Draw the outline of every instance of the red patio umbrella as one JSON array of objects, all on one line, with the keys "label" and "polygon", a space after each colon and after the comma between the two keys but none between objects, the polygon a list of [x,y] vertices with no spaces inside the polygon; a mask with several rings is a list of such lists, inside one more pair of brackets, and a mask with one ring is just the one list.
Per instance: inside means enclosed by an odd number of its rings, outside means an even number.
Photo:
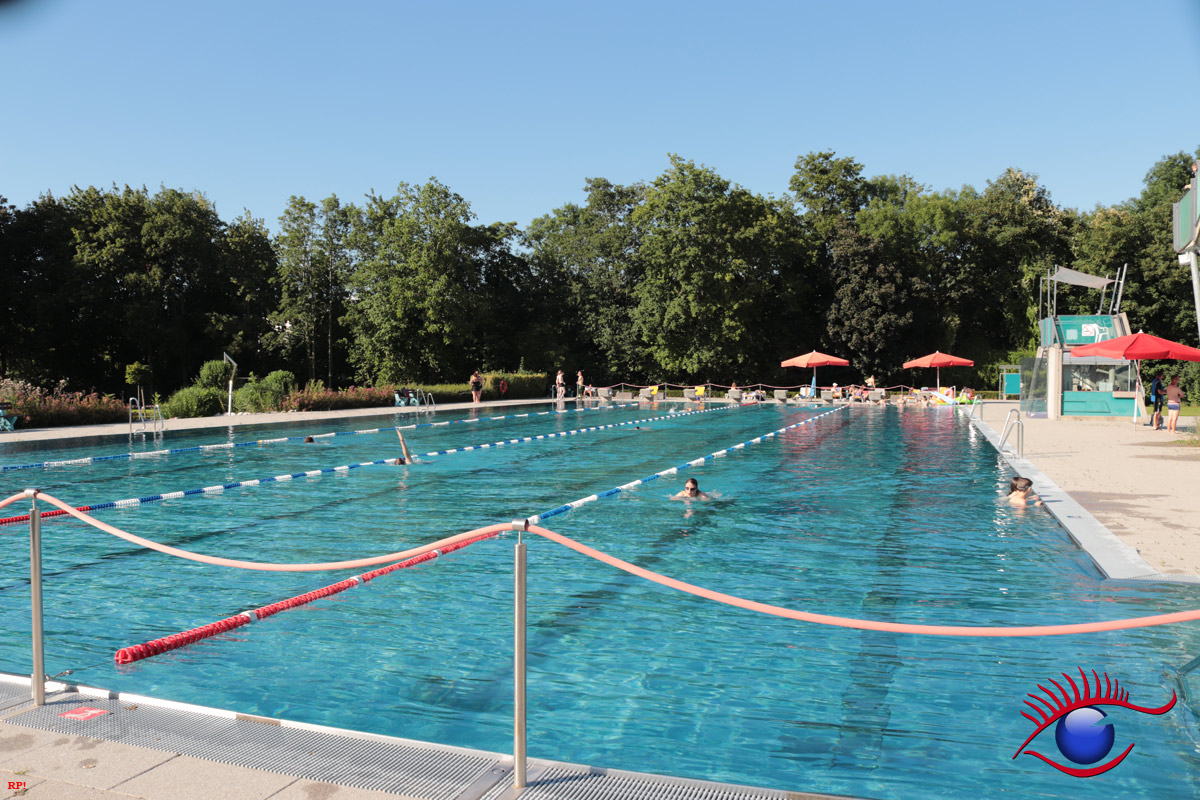
[{"label": "red patio umbrella", "polygon": [[[1133,360],[1150,359],[1167,359],[1193,361],[1200,361],[1200,349],[1195,348],[1141,332],[1072,348],[1071,354],[1081,356],[1095,356]],[[1137,374],[1138,393],[1141,394],[1140,367],[1135,370]],[[1139,406],[1135,405],[1133,421],[1137,421]]]},{"label": "red patio umbrella", "polygon": [[1195,348],[1141,332],[1072,348],[1070,354],[1080,356],[1097,356],[1132,360],[1151,359],[1167,359],[1193,361],[1200,361],[1200,349]]},{"label": "red patio umbrella", "polygon": [[940,392],[940,368],[954,366],[974,366],[973,360],[942,353],[936,350],[935,353],[905,362],[902,367],[906,369],[915,368],[927,368],[932,367],[937,368],[937,384]]},{"label": "red patio umbrella", "polygon": [[813,385],[816,386],[815,368],[821,366],[849,366],[849,360],[815,351],[780,362],[782,367],[810,367],[814,369],[813,378]]}]

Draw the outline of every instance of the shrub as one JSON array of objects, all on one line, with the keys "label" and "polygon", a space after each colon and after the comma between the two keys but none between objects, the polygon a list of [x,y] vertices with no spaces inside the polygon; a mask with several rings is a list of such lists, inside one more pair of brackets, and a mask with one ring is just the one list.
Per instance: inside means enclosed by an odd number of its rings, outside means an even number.
[{"label": "shrub", "polygon": [[393,387],[353,387],[340,391],[329,390],[319,381],[310,381],[304,389],[291,392],[281,403],[281,410],[307,411],[340,410],[344,409],[389,406],[394,404]]},{"label": "shrub", "polygon": [[[438,384],[422,386],[421,390],[430,393],[437,403],[469,402],[471,398],[470,383],[457,383],[455,384]],[[486,379],[484,393],[488,394]]]},{"label": "shrub", "polygon": [[20,424],[26,427],[52,427],[123,422],[128,421],[128,410],[120,399],[110,395],[65,391],[65,381],[52,390],[43,389],[24,382],[5,379],[0,379],[0,399],[12,403],[12,408],[8,413],[19,418]]},{"label": "shrub", "polygon": [[519,371],[515,373],[503,372],[491,372],[484,375],[484,391],[483,396],[488,399],[499,399],[498,385],[501,379],[507,380],[509,387],[505,397],[509,399],[538,398],[545,395],[547,386],[552,382],[549,374]]},{"label": "shrub", "polygon": [[221,413],[224,409],[224,396],[221,390],[209,387],[193,386],[181,389],[173,394],[162,408],[165,417],[187,418],[213,416]]},{"label": "shrub", "polygon": [[224,361],[213,360],[203,363],[195,387],[205,388],[227,389],[229,381],[232,377],[234,368],[232,364]]},{"label": "shrub", "polygon": [[252,373],[248,382],[236,391],[234,401],[235,411],[247,411],[257,413],[283,410],[283,401],[295,388],[295,375],[287,370],[276,370],[260,381]]}]

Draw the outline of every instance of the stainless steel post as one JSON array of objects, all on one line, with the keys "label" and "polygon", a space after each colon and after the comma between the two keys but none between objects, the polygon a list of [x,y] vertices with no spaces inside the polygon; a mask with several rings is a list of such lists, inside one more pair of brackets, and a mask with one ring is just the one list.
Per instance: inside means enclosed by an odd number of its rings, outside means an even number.
[{"label": "stainless steel post", "polygon": [[40,514],[37,508],[35,495],[30,494],[31,500],[30,523],[31,612],[32,620],[32,646],[33,660],[31,680],[32,698],[36,706],[45,705],[45,679],[42,598],[41,540],[40,525]]},{"label": "stainless steel post", "polygon": [[515,546],[514,561],[514,787],[520,789],[526,786],[526,682],[525,678],[526,664],[526,545],[519,539]]}]

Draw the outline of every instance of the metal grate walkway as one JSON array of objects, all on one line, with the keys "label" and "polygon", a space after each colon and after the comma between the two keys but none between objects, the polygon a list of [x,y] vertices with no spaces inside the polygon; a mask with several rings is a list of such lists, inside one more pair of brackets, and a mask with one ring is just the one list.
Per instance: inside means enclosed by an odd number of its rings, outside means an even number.
[{"label": "metal grate walkway", "polygon": [[[533,759],[528,762],[527,785],[521,792],[513,788],[512,758],[506,755],[242,715],[85,688],[48,693],[45,707],[30,706],[28,683],[0,682],[0,708],[8,724],[130,745],[326,783],[394,794],[417,800],[747,800],[819,800],[833,796],[773,790],[574,765]],[[109,712],[83,720],[60,716],[81,707]]]}]

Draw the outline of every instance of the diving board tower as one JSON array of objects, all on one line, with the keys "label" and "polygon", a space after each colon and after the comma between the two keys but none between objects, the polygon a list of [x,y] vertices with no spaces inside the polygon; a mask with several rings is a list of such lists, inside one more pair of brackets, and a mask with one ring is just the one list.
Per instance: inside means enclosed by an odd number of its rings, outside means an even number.
[{"label": "diving board tower", "polygon": [[[1071,350],[1079,346],[1130,334],[1128,318],[1120,309],[1128,264],[1103,277],[1061,267],[1044,275],[1039,288],[1039,346],[1036,359],[1023,359],[1021,369],[1021,408],[1026,414],[1057,419],[1063,416],[1129,416],[1135,413],[1138,399],[1135,370],[1131,362],[1121,359],[1073,356]],[[1080,287],[1100,292],[1095,314],[1059,314],[1059,292],[1063,285]],[[1077,296],[1072,309],[1077,311],[1083,304]]]},{"label": "diving board tower", "polygon": [[1179,202],[1173,204],[1173,243],[1181,265],[1190,266],[1194,298],[1197,315],[1198,332],[1200,332],[1200,260],[1198,240],[1200,236],[1200,188],[1197,181],[1200,162],[1194,162],[1191,167],[1192,175],[1191,180],[1185,187],[1185,193]]}]

